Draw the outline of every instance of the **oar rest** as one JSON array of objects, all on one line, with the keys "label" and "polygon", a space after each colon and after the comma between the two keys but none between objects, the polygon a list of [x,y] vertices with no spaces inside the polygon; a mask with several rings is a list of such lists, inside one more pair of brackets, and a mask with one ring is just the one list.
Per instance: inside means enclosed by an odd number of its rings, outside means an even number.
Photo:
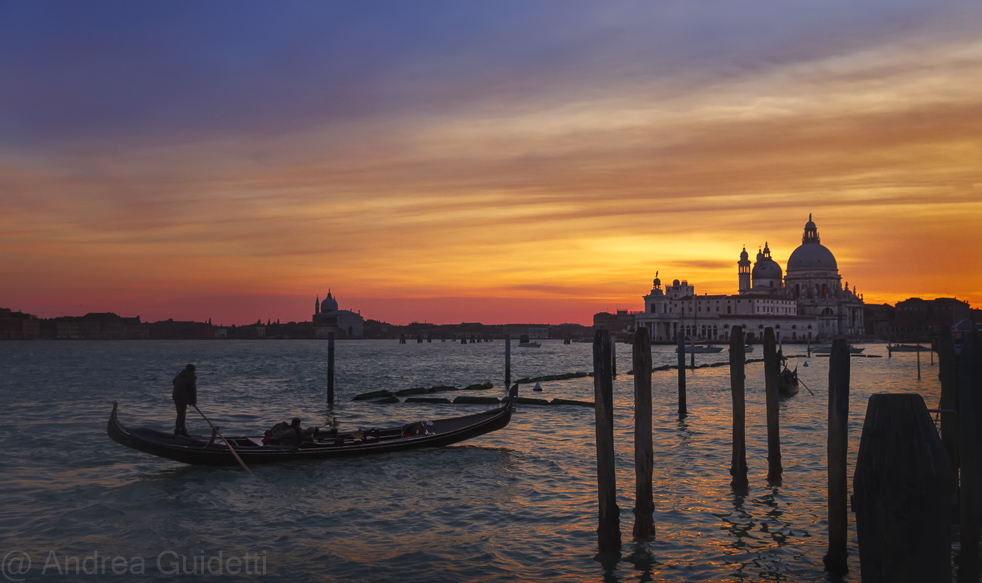
[{"label": "oar rest", "polygon": [[211,427],[212,431],[208,444],[205,447],[205,449],[210,449],[214,444],[218,435],[219,431],[219,427],[214,425]]}]

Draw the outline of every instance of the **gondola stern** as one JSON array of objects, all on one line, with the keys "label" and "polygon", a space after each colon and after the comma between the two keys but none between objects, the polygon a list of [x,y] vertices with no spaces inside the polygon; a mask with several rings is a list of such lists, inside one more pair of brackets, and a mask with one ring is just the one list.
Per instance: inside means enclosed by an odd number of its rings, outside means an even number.
[{"label": "gondola stern", "polygon": [[123,445],[128,445],[129,437],[129,433],[125,426],[118,420],[118,401],[114,400],[112,402],[113,406],[107,425],[107,433],[111,439]]}]

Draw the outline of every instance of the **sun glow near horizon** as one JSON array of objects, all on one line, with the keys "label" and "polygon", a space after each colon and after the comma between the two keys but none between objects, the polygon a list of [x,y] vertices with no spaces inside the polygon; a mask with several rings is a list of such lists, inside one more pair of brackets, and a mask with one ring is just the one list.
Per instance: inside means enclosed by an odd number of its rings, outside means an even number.
[{"label": "sun glow near horizon", "polygon": [[[766,9],[787,17],[774,27],[770,14],[668,5],[606,7],[568,6],[546,35],[526,35],[542,17],[530,3],[526,22],[499,14],[493,6],[447,8],[425,2],[416,8],[461,23],[464,35],[405,14],[421,30],[351,7],[345,22],[314,8],[288,7],[280,14],[295,25],[287,37],[245,16],[218,43],[193,11],[183,23],[158,18],[164,7],[129,8],[121,22],[58,24],[51,14],[21,5],[0,26],[0,58],[16,89],[0,96],[0,164],[0,249],[6,262],[0,305],[43,315],[76,315],[80,309],[164,318],[241,322],[310,319],[314,297],[333,287],[345,308],[394,323],[452,321],[590,323],[596,311],[640,308],[657,270],[663,281],[686,280],[702,294],[735,293],[738,255],[745,244],[752,258],[766,242],[784,268],[810,212],[842,275],[870,303],[892,303],[910,297],[953,297],[982,305],[982,246],[976,233],[982,221],[982,88],[982,44],[975,34],[982,10],[970,3],[856,7],[848,4],[803,19],[778,2]],[[62,59],[69,45],[93,75],[85,84],[67,72]],[[191,40],[195,56],[158,50],[183,33]],[[165,81],[145,71],[168,71]],[[386,3],[381,13],[405,10]]]}]

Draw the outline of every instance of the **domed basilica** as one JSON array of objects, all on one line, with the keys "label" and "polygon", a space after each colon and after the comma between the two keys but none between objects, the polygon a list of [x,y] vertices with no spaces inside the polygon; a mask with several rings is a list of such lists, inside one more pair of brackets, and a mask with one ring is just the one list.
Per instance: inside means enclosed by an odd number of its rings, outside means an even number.
[{"label": "domed basilica", "polygon": [[316,338],[327,337],[332,330],[338,337],[359,338],[364,337],[364,318],[358,313],[347,310],[340,310],[338,303],[329,290],[326,298],[322,301],[318,297],[315,301],[315,312],[313,316],[313,324]]},{"label": "domed basilica", "polygon": [[745,247],[738,262],[738,293],[733,295],[697,296],[693,287],[684,281],[675,280],[663,289],[657,274],[651,292],[644,297],[645,309],[636,315],[636,325],[648,327],[652,341],[676,342],[681,328],[687,339],[727,342],[732,326],[743,326],[745,337],[749,341],[761,341],[765,327],[773,327],[779,342],[827,341],[837,336],[855,337],[863,333],[863,299],[847,283],[843,287],[834,254],[821,243],[816,225],[809,214],[800,245],[789,256],[786,274],[772,256],[767,242],[757,254],[752,266]]}]

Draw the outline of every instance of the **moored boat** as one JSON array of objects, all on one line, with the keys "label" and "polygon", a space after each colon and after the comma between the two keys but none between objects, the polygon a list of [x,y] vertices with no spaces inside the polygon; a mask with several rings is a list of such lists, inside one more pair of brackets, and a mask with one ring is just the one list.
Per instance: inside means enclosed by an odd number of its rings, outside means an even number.
[{"label": "moored boat", "polygon": [[897,352],[913,352],[928,351],[933,348],[920,345],[892,344],[888,344],[887,349],[888,353]]},{"label": "moored boat", "polygon": [[[826,345],[821,345],[811,348],[812,352],[819,354],[831,354],[831,344]],[[863,347],[857,347],[852,345],[848,345],[848,352],[851,354],[855,354],[862,353],[865,348]]]},{"label": "moored boat", "polygon": [[514,409],[514,398],[517,391],[513,391],[500,407],[483,412],[452,418],[413,422],[393,427],[364,429],[351,432],[319,431],[314,434],[313,439],[299,444],[283,445],[263,444],[263,436],[228,436],[222,439],[211,436],[181,436],[148,428],[128,428],[118,420],[118,404],[115,400],[107,426],[108,436],[122,445],[156,456],[194,465],[217,466],[234,466],[239,463],[226,444],[226,440],[245,464],[249,465],[301,460],[315,460],[397,452],[449,445],[477,437],[500,429],[508,425]]},{"label": "moored boat", "polygon": [[[684,347],[684,353],[718,353],[723,350],[723,346],[703,345],[696,345],[686,344]],[[676,353],[678,353],[678,347],[676,347]]]}]

